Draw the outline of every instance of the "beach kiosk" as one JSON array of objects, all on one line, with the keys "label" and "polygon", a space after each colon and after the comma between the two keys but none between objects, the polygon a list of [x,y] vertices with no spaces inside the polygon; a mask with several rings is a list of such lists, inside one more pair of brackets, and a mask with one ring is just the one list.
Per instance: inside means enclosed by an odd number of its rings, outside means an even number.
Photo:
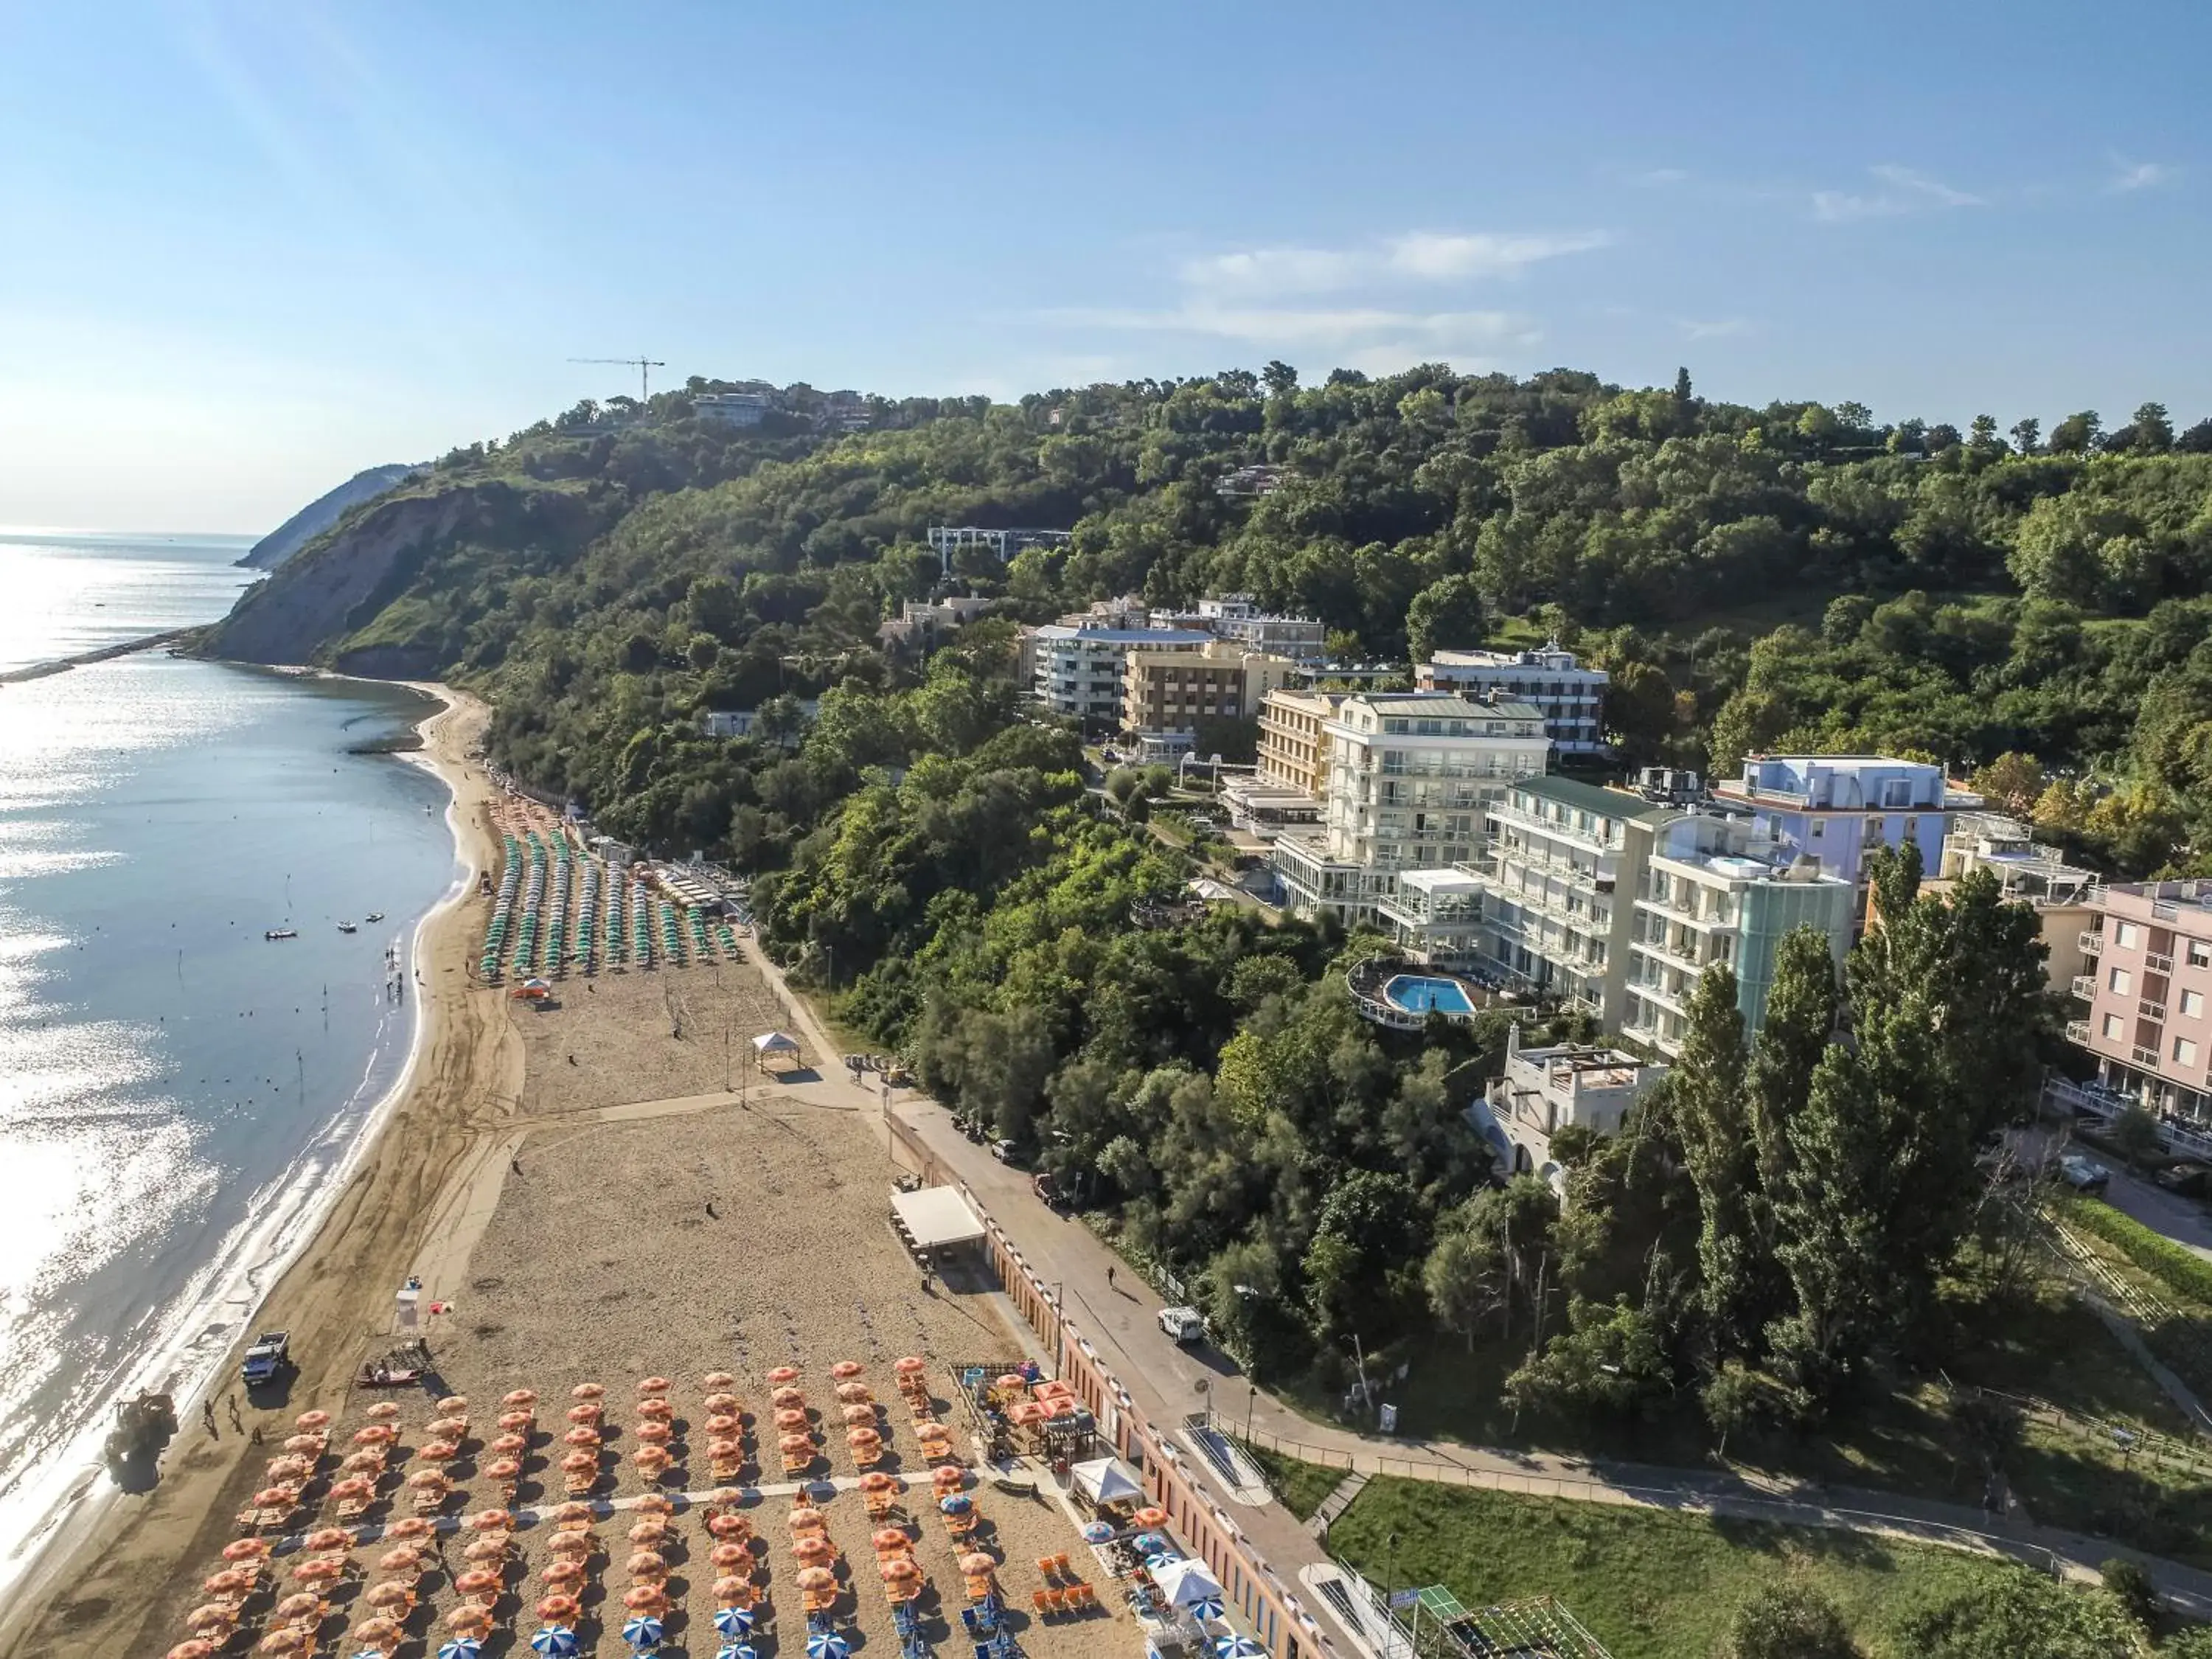
[{"label": "beach kiosk", "polygon": [[757,1068],[764,1072],[778,1066],[795,1066],[799,1062],[801,1050],[799,1040],[787,1033],[772,1030],[752,1038]]}]

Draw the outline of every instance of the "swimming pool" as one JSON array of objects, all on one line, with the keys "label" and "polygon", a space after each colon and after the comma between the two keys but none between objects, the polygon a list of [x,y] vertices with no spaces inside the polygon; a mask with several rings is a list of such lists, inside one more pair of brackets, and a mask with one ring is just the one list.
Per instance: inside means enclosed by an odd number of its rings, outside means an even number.
[{"label": "swimming pool", "polygon": [[1436,1012],[1449,1015],[1465,1015],[1473,1013],[1475,1007],[1462,984],[1452,979],[1401,975],[1392,977],[1383,987],[1383,998],[1393,1006],[1408,1012],[1423,1014]]}]

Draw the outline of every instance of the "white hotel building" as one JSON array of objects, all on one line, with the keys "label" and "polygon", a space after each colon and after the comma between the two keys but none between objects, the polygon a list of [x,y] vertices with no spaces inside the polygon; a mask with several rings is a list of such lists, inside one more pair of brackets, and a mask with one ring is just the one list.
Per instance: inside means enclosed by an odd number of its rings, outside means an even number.
[{"label": "white hotel building", "polygon": [[1324,725],[1328,766],[1318,834],[1284,834],[1274,844],[1272,863],[1285,889],[1285,908],[1303,916],[1334,914],[1348,925],[1373,917],[1378,901],[1395,889],[1397,871],[1450,865],[1471,859],[1483,842],[1485,812],[1517,780],[1543,774],[1551,746],[1540,711],[1525,703],[1479,702],[1452,694],[1364,694],[1344,698]]}]

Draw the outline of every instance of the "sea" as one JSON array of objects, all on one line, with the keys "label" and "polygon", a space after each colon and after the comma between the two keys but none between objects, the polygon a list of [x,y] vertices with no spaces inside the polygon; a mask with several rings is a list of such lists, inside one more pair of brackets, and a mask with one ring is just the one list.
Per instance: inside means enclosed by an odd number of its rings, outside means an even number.
[{"label": "sea", "polygon": [[[0,686],[0,1595],[68,1509],[109,1481],[100,1452],[118,1400],[144,1385],[177,1393],[185,1437],[204,1432],[189,1401],[213,1381],[284,1261],[304,1243],[407,1061],[416,1030],[411,961],[416,924],[460,879],[444,786],[423,766],[374,747],[402,733],[432,705],[406,688],[176,658],[158,648]],[[222,616],[257,574],[235,566],[252,538],[0,531],[0,673]]]}]

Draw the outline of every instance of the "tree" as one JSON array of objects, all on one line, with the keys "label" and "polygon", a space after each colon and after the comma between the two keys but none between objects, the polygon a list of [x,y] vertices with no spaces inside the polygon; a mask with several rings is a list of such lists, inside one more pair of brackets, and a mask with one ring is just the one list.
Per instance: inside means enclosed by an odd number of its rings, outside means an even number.
[{"label": "tree", "polygon": [[1756,1328],[1745,1328],[1753,1293],[1753,1237],[1750,1206],[1756,1183],[1757,1153],[1747,1130],[1743,1097],[1747,1056],[1735,974],[1724,965],[1713,966],[1701,975],[1687,1006],[1688,1026],[1676,1064],[1667,1080],[1666,1104],[1699,1200],[1698,1260],[1702,1275],[1702,1304],[1714,1345],[1723,1353],[1743,1349],[1756,1341]]},{"label": "tree", "polygon": [[2021,1565],[1960,1583],[1940,1600],[1905,1613],[1894,1631],[1897,1650],[1914,1654],[1917,1659],[2135,1659],[2141,1651],[2140,1633],[2116,1598],[2101,1589],[2083,1592]]},{"label": "tree", "polygon": [[2212,453],[2212,418],[2198,422],[2180,434],[2175,443],[2176,449],[2181,453],[2195,454]]},{"label": "tree", "polygon": [[1277,399],[1289,398],[1297,391],[1298,374],[1293,367],[1279,360],[1270,360],[1261,371],[1261,379],[1270,398]]},{"label": "tree", "polygon": [[2162,1152],[2164,1141],[2157,1119],[2137,1102],[2128,1106],[2112,1120],[2105,1133],[2115,1148],[2132,1165],[2140,1166]]},{"label": "tree", "polygon": [[1834,1602],[1814,1587],[1785,1580],[1756,1589],[1736,1610],[1717,1650],[1718,1659],[1859,1659],[1862,1652]]},{"label": "tree", "polygon": [[1969,781],[1972,788],[2000,810],[2022,818],[2032,817],[2046,786],[2043,769],[2032,756],[2010,750],[1975,771]]},{"label": "tree", "polygon": [[1504,1257],[1498,1249],[1465,1228],[1454,1227],[1439,1233],[1423,1267],[1423,1285],[1431,1314],[1443,1328],[1463,1336],[1472,1353],[1479,1328],[1504,1307],[1507,1291]]},{"label": "tree", "polygon": [[1415,662],[1426,661],[1437,648],[1464,649],[1480,647],[1486,635],[1486,615],[1479,585],[1473,574],[1462,574],[1444,577],[1415,595],[1407,611],[1406,629],[1411,656]]},{"label": "tree", "polygon": [[[1777,949],[1773,975],[1762,1024],[1746,1073],[1743,1093],[1750,1136],[1756,1152],[1757,1196],[1747,1207],[1756,1237],[1771,1249],[1771,1195],[1784,1188],[1790,1172],[1789,1127],[1809,1095],[1813,1076],[1831,1040],[1838,1013],[1838,988],[1833,958],[1826,935],[1811,927],[1801,927],[1786,934]],[[1770,1264],[1759,1263],[1761,1278]]]},{"label": "tree", "polygon": [[2069,416],[2052,428],[2048,445],[2051,453],[2059,454],[2085,454],[2094,447],[2101,430],[2101,422],[2095,410],[2084,410]]},{"label": "tree", "polygon": [[2159,454],[2166,453],[2173,447],[2175,438],[2174,429],[2166,406],[2158,402],[2146,402],[2135,411],[2130,422],[2133,435],[2130,447],[2135,453],[2143,454]]},{"label": "tree", "polygon": [[2021,456],[2032,456],[2039,453],[2041,445],[2040,422],[2036,417],[2027,416],[2015,422],[2008,432],[2014,447]]},{"label": "tree", "polygon": [[1304,1261],[1309,1290],[1321,1332],[1342,1336],[1358,1334],[1370,1344],[1395,1329],[1405,1272],[1419,1273],[1426,1251],[1426,1226],[1417,1195],[1403,1176],[1361,1169],[1340,1180],[1329,1191]]},{"label": "tree", "polygon": [[2105,1589],[2113,1595],[2125,1613],[2139,1626],[2148,1629],[2154,1625],[2160,1609],[2160,1598],[2151,1575],[2137,1562],[2118,1557],[2106,1559],[2100,1567],[2100,1578]]}]

